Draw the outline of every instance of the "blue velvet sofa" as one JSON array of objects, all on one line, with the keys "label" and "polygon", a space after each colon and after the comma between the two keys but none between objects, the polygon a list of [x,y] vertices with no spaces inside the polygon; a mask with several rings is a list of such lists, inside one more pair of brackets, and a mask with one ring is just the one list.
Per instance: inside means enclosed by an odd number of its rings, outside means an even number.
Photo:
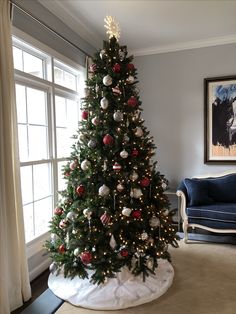
[{"label": "blue velvet sofa", "polygon": [[236,170],[225,173],[219,175],[203,176],[191,178],[192,179],[187,178],[182,181],[177,191],[177,194],[180,198],[180,210],[183,224],[184,240],[187,244],[188,236],[188,228],[199,228],[218,233],[236,233]]}]

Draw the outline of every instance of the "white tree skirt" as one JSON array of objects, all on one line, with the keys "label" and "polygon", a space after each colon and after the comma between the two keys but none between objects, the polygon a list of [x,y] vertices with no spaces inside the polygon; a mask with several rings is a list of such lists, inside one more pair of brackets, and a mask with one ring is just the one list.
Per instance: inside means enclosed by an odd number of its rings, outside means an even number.
[{"label": "white tree skirt", "polygon": [[121,272],[118,273],[116,278],[112,278],[107,281],[107,283],[99,285],[90,283],[89,279],[80,279],[78,276],[71,280],[70,278],[64,278],[63,274],[56,275],[51,273],[48,280],[48,285],[54,294],[60,298],[69,302],[74,305],[96,310],[110,310],[123,309],[143,304],[151,301],[159,297],[166,292],[173,282],[174,272],[172,265],[166,260],[160,259],[155,275],[150,274],[143,283],[142,275],[134,277],[127,268],[123,268]]}]

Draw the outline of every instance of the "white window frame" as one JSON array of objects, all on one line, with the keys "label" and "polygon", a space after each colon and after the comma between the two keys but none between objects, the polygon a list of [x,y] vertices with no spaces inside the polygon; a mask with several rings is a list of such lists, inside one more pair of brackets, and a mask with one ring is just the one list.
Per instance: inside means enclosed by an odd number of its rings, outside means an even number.
[{"label": "white window frame", "polygon": [[[19,70],[15,70],[15,83],[28,86],[34,88],[39,88],[45,90],[48,96],[48,113],[48,120],[51,119],[54,136],[56,135],[55,112],[55,95],[56,95],[78,101],[78,107],[80,99],[83,94],[85,77],[86,77],[86,69],[76,63],[68,58],[33,38],[29,35],[14,27],[12,27],[13,35],[25,43],[24,50],[26,50],[37,57],[44,60],[45,67],[43,70],[44,79]],[[52,193],[54,197],[54,207],[57,201],[58,174],[57,163],[67,160],[67,158],[58,158],[56,154],[56,141],[54,138],[54,143],[50,143],[49,148],[52,147],[51,151],[49,150],[49,158],[41,161],[29,162],[22,162],[21,166],[47,162],[51,163],[52,179]],[[75,69],[80,73],[80,83],[77,79],[77,87],[79,90],[75,91],[60,85],[53,83],[54,77],[54,59],[55,61],[55,65],[61,65],[59,67],[73,74],[77,74],[72,70]],[[49,239],[49,232],[47,232],[32,240],[26,244],[27,250],[27,256],[28,260],[40,251],[41,251],[46,240]],[[38,54],[37,50],[27,49],[27,44],[32,45],[42,52],[42,54]],[[50,142],[52,139],[52,129],[48,128],[48,138]],[[13,44],[18,48],[23,48],[17,40]],[[49,76],[47,81],[45,79],[45,75]],[[67,66],[64,66],[64,62]]]}]

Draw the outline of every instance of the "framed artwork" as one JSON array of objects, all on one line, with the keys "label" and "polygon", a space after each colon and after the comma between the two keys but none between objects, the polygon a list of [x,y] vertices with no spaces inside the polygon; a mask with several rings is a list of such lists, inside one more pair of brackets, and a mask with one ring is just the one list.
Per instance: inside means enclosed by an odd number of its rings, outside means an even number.
[{"label": "framed artwork", "polygon": [[209,78],[204,79],[204,85],[205,127],[205,163],[215,162],[220,163],[236,163],[236,76]]}]

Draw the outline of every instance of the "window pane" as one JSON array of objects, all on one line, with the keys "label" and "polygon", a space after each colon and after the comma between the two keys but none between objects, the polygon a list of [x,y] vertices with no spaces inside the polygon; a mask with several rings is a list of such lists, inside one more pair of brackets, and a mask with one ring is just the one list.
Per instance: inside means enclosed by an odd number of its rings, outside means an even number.
[{"label": "window pane", "polygon": [[23,51],[24,67],[24,72],[31,74],[38,77],[43,78],[43,60],[28,53]]},{"label": "window pane", "polygon": [[66,125],[66,102],[65,98],[57,96],[55,98],[55,102],[56,120],[56,126],[65,127]]},{"label": "window pane", "polygon": [[46,92],[35,89],[29,88],[27,86],[27,96],[28,116],[28,123],[33,124],[43,125],[47,125],[46,118]]},{"label": "window pane", "polygon": [[54,80],[56,84],[63,85],[63,70],[57,67],[54,67]]},{"label": "window pane", "polygon": [[37,200],[48,196],[52,194],[51,187],[51,172],[50,168],[51,168],[49,163],[45,164],[34,165],[33,170],[34,190],[34,200]]},{"label": "window pane", "polygon": [[28,159],[28,148],[27,131],[27,126],[25,125],[18,125],[18,136],[19,150],[20,160],[21,162],[29,160]]},{"label": "window pane", "polygon": [[76,134],[76,132],[78,128],[78,118],[79,116],[78,109],[79,111],[77,102],[69,99],[67,99],[67,123],[68,129],[69,127],[71,131],[71,135]]},{"label": "window pane", "polygon": [[33,202],[33,196],[32,177],[32,166],[24,166],[22,167],[21,168],[21,183],[22,197],[23,205],[27,204],[28,203]]},{"label": "window pane", "polygon": [[73,90],[76,90],[76,76],[66,71],[64,71],[64,86],[69,88]]},{"label": "window pane", "polygon": [[28,204],[23,207],[24,222],[25,232],[26,242],[28,242],[34,239],[34,219],[33,208],[33,204]]},{"label": "window pane", "polygon": [[69,141],[69,137],[66,128],[57,128],[56,130],[57,134],[56,139],[57,137],[57,157],[66,157],[70,156],[70,153],[71,141]]},{"label": "window pane", "polygon": [[29,159],[32,160],[48,159],[48,154],[47,127],[39,126],[29,126]]},{"label": "window pane", "polygon": [[51,220],[52,214],[52,197],[48,197],[48,198],[35,202],[34,206],[35,222],[35,237],[39,236],[49,230],[49,221]]},{"label": "window pane", "polygon": [[17,117],[18,123],[25,123],[27,122],[26,109],[26,103],[25,86],[24,86],[17,84],[16,85],[16,97],[17,113]]},{"label": "window pane", "polygon": [[63,174],[62,167],[68,163],[65,161],[62,162],[58,162],[57,167],[58,171],[57,169],[58,175],[58,191],[62,191],[62,190],[66,189],[66,181],[63,177]]},{"label": "window pane", "polygon": [[23,71],[23,65],[22,54],[22,50],[13,46],[13,53],[14,67],[15,69]]}]

